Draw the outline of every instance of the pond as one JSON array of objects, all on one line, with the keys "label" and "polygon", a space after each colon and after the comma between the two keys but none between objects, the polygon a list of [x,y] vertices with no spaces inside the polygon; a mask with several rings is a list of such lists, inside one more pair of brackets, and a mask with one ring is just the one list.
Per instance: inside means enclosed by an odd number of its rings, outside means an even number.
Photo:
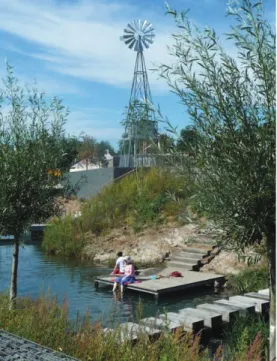
[{"label": "pond", "polygon": [[[71,260],[58,257],[45,255],[39,245],[34,245],[30,244],[20,248],[18,286],[18,296],[28,295],[34,298],[38,296],[40,292],[50,290],[52,294],[56,295],[61,303],[65,297],[69,305],[69,313],[71,318],[75,318],[77,312],[82,316],[88,311],[93,322],[100,319],[107,321],[112,314],[116,314],[118,321],[122,322],[135,320],[138,309],[138,305],[142,303],[143,307],[143,316],[148,317],[157,315],[157,313],[166,311],[171,312],[177,311],[182,308],[194,306],[198,304],[212,301],[228,295],[223,291],[219,294],[215,292],[213,288],[204,288],[196,291],[189,290],[181,294],[174,294],[160,299],[158,303],[155,301],[153,296],[147,295],[139,296],[136,292],[126,291],[122,298],[116,299],[110,287],[100,287],[95,290],[94,283],[94,276],[111,273],[111,269],[104,266],[95,265],[90,261],[83,262],[78,260]],[[12,250],[13,248],[11,244],[2,244],[0,247],[0,292],[7,291],[10,283],[12,258]]]}]

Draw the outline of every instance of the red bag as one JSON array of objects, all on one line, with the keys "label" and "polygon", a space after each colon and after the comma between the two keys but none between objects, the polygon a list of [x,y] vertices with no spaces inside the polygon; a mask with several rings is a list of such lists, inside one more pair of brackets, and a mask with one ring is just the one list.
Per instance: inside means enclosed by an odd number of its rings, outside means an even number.
[{"label": "red bag", "polygon": [[183,277],[181,273],[177,271],[172,272],[169,276],[170,277]]}]

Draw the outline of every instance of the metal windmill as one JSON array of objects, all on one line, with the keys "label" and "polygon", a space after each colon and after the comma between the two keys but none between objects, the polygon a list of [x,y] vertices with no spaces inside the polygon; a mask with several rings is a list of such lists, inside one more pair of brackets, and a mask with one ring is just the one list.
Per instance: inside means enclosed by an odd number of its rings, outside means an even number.
[{"label": "metal windmill", "polygon": [[158,137],[158,124],[155,118],[155,113],[151,106],[152,100],[143,51],[149,48],[149,45],[153,43],[154,33],[152,24],[145,20],[133,20],[124,30],[124,34],[122,39],[129,48],[137,52],[129,104],[125,120],[125,133],[122,148],[122,157],[121,166],[129,167],[141,165],[146,158],[145,156],[149,151],[149,147],[152,141],[157,141]]}]

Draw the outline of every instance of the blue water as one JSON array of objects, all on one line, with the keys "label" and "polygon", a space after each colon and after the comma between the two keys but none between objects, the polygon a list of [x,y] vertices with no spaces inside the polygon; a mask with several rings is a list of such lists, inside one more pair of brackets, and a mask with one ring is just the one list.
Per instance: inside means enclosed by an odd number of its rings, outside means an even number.
[{"label": "blue water", "polygon": [[[111,315],[116,315],[119,322],[135,320],[140,299],[143,306],[143,317],[156,316],[159,312],[170,311],[175,312],[181,308],[194,306],[198,304],[222,298],[227,295],[223,293],[219,294],[212,289],[204,287],[196,292],[191,290],[181,294],[174,294],[160,299],[158,303],[154,300],[153,296],[147,295],[138,295],[138,293],[126,291],[122,298],[115,298],[110,286],[106,287],[100,286],[98,290],[94,288],[94,276],[111,273],[111,269],[101,266],[94,265],[92,262],[83,262],[75,260],[70,260],[53,256],[48,256],[43,253],[39,245],[27,245],[20,248],[18,279],[18,296],[28,295],[35,298],[43,291],[51,290],[56,295],[61,303],[64,298],[68,301],[70,317],[75,318],[77,312],[82,315],[89,311],[92,322],[102,319],[104,321],[110,320]],[[9,290],[12,260],[12,245],[0,245],[0,292]]]}]

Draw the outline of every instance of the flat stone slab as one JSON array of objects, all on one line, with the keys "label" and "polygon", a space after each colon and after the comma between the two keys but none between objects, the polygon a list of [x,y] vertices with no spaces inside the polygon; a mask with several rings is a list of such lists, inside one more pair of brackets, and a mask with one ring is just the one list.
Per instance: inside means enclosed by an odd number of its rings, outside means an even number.
[{"label": "flat stone slab", "polygon": [[164,331],[168,330],[173,332],[177,330],[177,329],[181,329],[182,331],[186,331],[188,332],[192,330],[183,324],[182,324],[178,321],[173,321],[169,319],[165,319],[157,317],[150,317],[148,318],[142,319],[140,320],[140,324],[146,325],[150,328],[159,329],[162,331]]},{"label": "flat stone slab", "polygon": [[[161,334],[161,330],[157,329],[158,328],[149,327],[145,325],[140,325],[135,323],[129,322],[128,322],[121,324],[119,327],[120,335],[119,337],[121,342],[128,340],[136,340],[140,337],[147,336],[157,336]],[[116,329],[115,332],[117,332]]]},{"label": "flat stone slab", "polygon": [[[142,292],[157,295],[175,292],[191,288],[200,286],[207,283],[212,283],[217,280],[217,281],[224,280],[224,276],[216,274],[190,271],[182,271],[183,277],[176,277],[156,279],[150,279],[150,277],[145,277],[148,279],[144,279],[139,277],[137,278],[143,282],[139,283],[134,283],[130,284],[125,288],[140,292]],[[109,284],[113,284],[115,276],[102,276],[95,278],[95,282]]]},{"label": "flat stone slab", "polygon": [[250,304],[248,305],[254,304],[255,306],[255,311],[260,313],[265,314],[269,312],[269,301],[265,300],[261,300],[256,298],[252,298],[243,296],[233,296],[228,299],[231,301],[241,302],[243,304]]},{"label": "flat stone slab", "polygon": [[257,298],[263,300],[269,301],[270,299],[269,295],[259,293],[255,292],[248,292],[250,293],[245,293],[244,296],[248,297]]},{"label": "flat stone slab", "polygon": [[200,331],[204,328],[204,322],[203,318],[199,315],[192,315],[189,311],[187,312],[178,313],[168,312],[170,313],[160,315],[159,318],[168,320],[179,323],[179,325],[184,325],[184,328],[188,329],[187,328],[196,333]]},{"label": "flat stone slab", "polygon": [[206,327],[208,327],[214,329],[214,330],[223,328],[222,327],[222,315],[219,313],[214,312],[209,310],[201,309],[187,308],[179,311],[180,314],[184,314],[184,311],[192,313],[190,314],[192,315],[196,315],[202,318],[203,318],[205,328]]},{"label": "flat stone slab", "polygon": [[237,317],[238,317],[240,312],[239,308],[230,307],[229,305],[219,304],[210,304],[206,303],[208,304],[201,304],[196,306],[196,309],[200,309],[212,311],[213,312],[220,313],[224,322],[233,323]]},{"label": "flat stone slab", "polygon": [[269,290],[270,289],[262,289],[264,290],[259,290],[258,293],[264,294],[269,296],[270,295]]},{"label": "flat stone slab", "polygon": [[2,330],[0,330],[0,360],[3,361],[67,361],[79,361],[74,358],[35,343],[26,339],[17,336]]},{"label": "flat stone slab", "polygon": [[222,304],[229,307],[230,309],[234,310],[238,310],[240,311],[240,315],[246,315],[247,311],[249,313],[255,313],[255,305],[253,304],[248,304],[242,303],[238,301],[232,300],[233,301],[223,299],[222,300],[214,301],[214,304]]}]

